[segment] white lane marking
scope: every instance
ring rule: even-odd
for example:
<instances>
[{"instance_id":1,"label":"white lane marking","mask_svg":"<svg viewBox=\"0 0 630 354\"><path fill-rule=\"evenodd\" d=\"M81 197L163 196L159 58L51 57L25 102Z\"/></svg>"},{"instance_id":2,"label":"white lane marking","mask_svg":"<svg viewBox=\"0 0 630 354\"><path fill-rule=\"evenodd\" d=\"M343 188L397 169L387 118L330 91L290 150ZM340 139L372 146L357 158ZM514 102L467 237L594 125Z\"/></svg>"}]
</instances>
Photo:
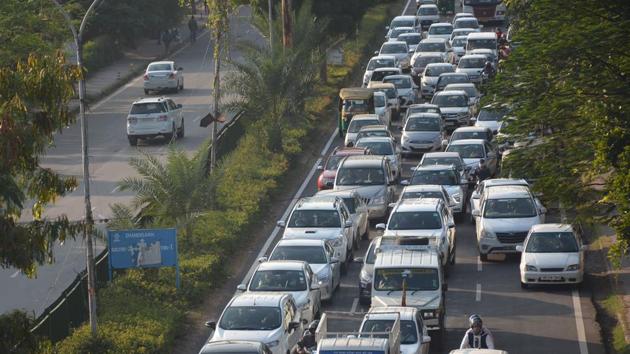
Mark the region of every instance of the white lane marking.
<instances>
[{"instance_id":1,"label":"white lane marking","mask_svg":"<svg viewBox=\"0 0 630 354\"><path fill-rule=\"evenodd\" d=\"M320 153L320 156L324 156L329 149L332 144L335 137L337 136L338 132L338 128L335 129L335 130L324 147Z\"/></svg>"},{"instance_id":2,"label":"white lane marking","mask_svg":"<svg viewBox=\"0 0 630 354\"><path fill-rule=\"evenodd\" d=\"M482 267L483 263L482 264L481 259L479 255L477 258L477 271L480 272L482 271Z\"/></svg>"},{"instance_id":3,"label":"white lane marking","mask_svg":"<svg viewBox=\"0 0 630 354\"><path fill-rule=\"evenodd\" d=\"M578 339L579 344L580 354L588 354L588 348L586 339L584 321L583 321L581 305L580 298L578 290L574 289L572 292L572 297L575 317Z\"/></svg>"},{"instance_id":4,"label":"white lane marking","mask_svg":"<svg viewBox=\"0 0 630 354\"><path fill-rule=\"evenodd\" d=\"M479 302L481 301L481 284L479 283L477 283L476 288L476 292L475 299L478 303Z\"/></svg>"},{"instance_id":5,"label":"white lane marking","mask_svg":"<svg viewBox=\"0 0 630 354\"><path fill-rule=\"evenodd\" d=\"M198 115L200 116L195 117L193 120L194 123L198 123L203 117L203 115Z\"/></svg>"},{"instance_id":6,"label":"white lane marking","mask_svg":"<svg viewBox=\"0 0 630 354\"><path fill-rule=\"evenodd\" d=\"M411 2L411 0L408 0L402 12L402 14L403 16L406 12Z\"/></svg>"},{"instance_id":7,"label":"white lane marking","mask_svg":"<svg viewBox=\"0 0 630 354\"><path fill-rule=\"evenodd\" d=\"M351 313L356 313L357 308L359 300L359 298L354 298L351 309Z\"/></svg>"},{"instance_id":8,"label":"white lane marking","mask_svg":"<svg viewBox=\"0 0 630 354\"><path fill-rule=\"evenodd\" d=\"M14 278L17 277L18 274L19 276L20 272L19 270L17 271L10 276L10 278Z\"/></svg>"},{"instance_id":9,"label":"white lane marking","mask_svg":"<svg viewBox=\"0 0 630 354\"><path fill-rule=\"evenodd\" d=\"M120 190L120 186L116 186L110 193L111 194L118 192Z\"/></svg>"}]
</instances>

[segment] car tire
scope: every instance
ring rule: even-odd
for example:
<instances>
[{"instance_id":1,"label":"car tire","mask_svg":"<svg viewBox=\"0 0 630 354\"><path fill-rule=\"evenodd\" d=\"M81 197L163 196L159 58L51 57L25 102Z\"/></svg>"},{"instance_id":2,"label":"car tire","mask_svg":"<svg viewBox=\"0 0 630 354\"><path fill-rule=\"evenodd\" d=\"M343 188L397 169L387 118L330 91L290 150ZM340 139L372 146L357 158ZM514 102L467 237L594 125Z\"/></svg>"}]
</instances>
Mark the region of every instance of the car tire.
<instances>
[{"instance_id":1,"label":"car tire","mask_svg":"<svg viewBox=\"0 0 630 354\"><path fill-rule=\"evenodd\" d=\"M521 281L520 283L520 287L523 289L527 289L529 288L529 284L525 283Z\"/></svg>"},{"instance_id":2,"label":"car tire","mask_svg":"<svg viewBox=\"0 0 630 354\"><path fill-rule=\"evenodd\" d=\"M488 260L488 254L484 254L480 253L479 257L480 257L481 262L487 262Z\"/></svg>"},{"instance_id":3,"label":"car tire","mask_svg":"<svg viewBox=\"0 0 630 354\"><path fill-rule=\"evenodd\" d=\"M138 138L133 136L128 136L128 139L130 146L137 146L138 142Z\"/></svg>"},{"instance_id":4,"label":"car tire","mask_svg":"<svg viewBox=\"0 0 630 354\"><path fill-rule=\"evenodd\" d=\"M148 89L144 89L144 91L145 95L149 95L150 91Z\"/></svg>"},{"instance_id":5,"label":"car tire","mask_svg":"<svg viewBox=\"0 0 630 354\"><path fill-rule=\"evenodd\" d=\"M165 139L166 139L167 143L171 143L175 138L177 134L177 131L175 127L175 125L173 122L172 129L171 133L167 134L164 135Z\"/></svg>"},{"instance_id":6,"label":"car tire","mask_svg":"<svg viewBox=\"0 0 630 354\"><path fill-rule=\"evenodd\" d=\"M456 261L456 247L454 247L453 250L451 258L449 262L449 263L451 266L455 265Z\"/></svg>"},{"instance_id":7,"label":"car tire","mask_svg":"<svg viewBox=\"0 0 630 354\"><path fill-rule=\"evenodd\" d=\"M184 81L182 78L182 81L179 90L180 88L180 91L184 90Z\"/></svg>"},{"instance_id":8,"label":"car tire","mask_svg":"<svg viewBox=\"0 0 630 354\"><path fill-rule=\"evenodd\" d=\"M177 134L177 138L181 139L182 138L184 137L185 133L185 129L184 120L182 119L181 127L178 129Z\"/></svg>"}]
</instances>

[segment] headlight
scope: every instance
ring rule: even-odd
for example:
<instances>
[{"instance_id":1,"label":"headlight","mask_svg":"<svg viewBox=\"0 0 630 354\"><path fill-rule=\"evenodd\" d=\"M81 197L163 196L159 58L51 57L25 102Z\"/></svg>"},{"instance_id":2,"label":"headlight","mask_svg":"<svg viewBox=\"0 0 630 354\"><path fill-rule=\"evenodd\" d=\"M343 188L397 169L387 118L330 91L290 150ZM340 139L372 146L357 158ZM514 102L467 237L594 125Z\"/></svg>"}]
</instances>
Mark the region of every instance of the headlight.
<instances>
[{"instance_id":1,"label":"headlight","mask_svg":"<svg viewBox=\"0 0 630 354\"><path fill-rule=\"evenodd\" d=\"M385 201L384 196L378 196L380 197L376 197L370 200L370 204L374 205L375 204L383 204Z\"/></svg>"},{"instance_id":2,"label":"headlight","mask_svg":"<svg viewBox=\"0 0 630 354\"><path fill-rule=\"evenodd\" d=\"M460 203L461 199L461 197L460 193L455 193L451 196L456 203Z\"/></svg>"},{"instance_id":3,"label":"headlight","mask_svg":"<svg viewBox=\"0 0 630 354\"><path fill-rule=\"evenodd\" d=\"M401 140L401 144L404 144L408 143L409 139L410 138L406 135L402 135Z\"/></svg>"},{"instance_id":4,"label":"headlight","mask_svg":"<svg viewBox=\"0 0 630 354\"><path fill-rule=\"evenodd\" d=\"M278 346L280 343L279 339L274 341L266 343L267 346L271 348L272 347Z\"/></svg>"},{"instance_id":5,"label":"headlight","mask_svg":"<svg viewBox=\"0 0 630 354\"><path fill-rule=\"evenodd\" d=\"M536 272L539 270L534 266L530 265L526 265L526 267L525 265L526 271L531 271Z\"/></svg>"},{"instance_id":6,"label":"headlight","mask_svg":"<svg viewBox=\"0 0 630 354\"><path fill-rule=\"evenodd\" d=\"M329 277L329 275L328 270L326 270L322 272L317 274L317 277L320 282L325 283L328 281Z\"/></svg>"},{"instance_id":7,"label":"headlight","mask_svg":"<svg viewBox=\"0 0 630 354\"><path fill-rule=\"evenodd\" d=\"M574 271L579 270L580 266L579 264L571 264L573 265L569 265L566 269L568 271Z\"/></svg>"},{"instance_id":8,"label":"headlight","mask_svg":"<svg viewBox=\"0 0 630 354\"><path fill-rule=\"evenodd\" d=\"M437 318L439 314L440 313L436 310L424 310L421 312L422 314L423 319L428 319Z\"/></svg>"},{"instance_id":9,"label":"headlight","mask_svg":"<svg viewBox=\"0 0 630 354\"><path fill-rule=\"evenodd\" d=\"M342 240L341 238L337 238L332 241L332 246L334 247L338 247L342 246Z\"/></svg>"},{"instance_id":10,"label":"headlight","mask_svg":"<svg viewBox=\"0 0 630 354\"><path fill-rule=\"evenodd\" d=\"M481 238L494 239L496 239L496 235L492 232L486 230L482 230L481 233Z\"/></svg>"},{"instance_id":11,"label":"headlight","mask_svg":"<svg viewBox=\"0 0 630 354\"><path fill-rule=\"evenodd\" d=\"M372 275L370 274L366 271L362 269L360 273L360 279L361 283L366 284L371 282L372 280Z\"/></svg>"}]
</instances>

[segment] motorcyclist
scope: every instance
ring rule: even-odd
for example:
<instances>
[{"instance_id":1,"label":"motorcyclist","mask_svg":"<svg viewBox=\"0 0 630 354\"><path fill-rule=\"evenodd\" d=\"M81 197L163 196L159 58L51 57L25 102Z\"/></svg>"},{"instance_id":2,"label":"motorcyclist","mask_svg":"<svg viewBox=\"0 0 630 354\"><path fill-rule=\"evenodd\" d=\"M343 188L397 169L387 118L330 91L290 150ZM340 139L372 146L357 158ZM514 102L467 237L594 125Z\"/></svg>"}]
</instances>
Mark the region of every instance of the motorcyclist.
<instances>
[{"instance_id":1,"label":"motorcyclist","mask_svg":"<svg viewBox=\"0 0 630 354\"><path fill-rule=\"evenodd\" d=\"M301 340L297 342L296 346L293 347L291 351L291 354L308 354L309 352L302 341Z\"/></svg>"},{"instance_id":2,"label":"motorcyclist","mask_svg":"<svg viewBox=\"0 0 630 354\"><path fill-rule=\"evenodd\" d=\"M487 61L486 61L483 69L483 73L489 78L491 78L494 76L495 72L494 66L492 64L489 60Z\"/></svg>"},{"instance_id":3,"label":"motorcyclist","mask_svg":"<svg viewBox=\"0 0 630 354\"><path fill-rule=\"evenodd\" d=\"M319 321L315 320L310 323L308 328L304 331L301 341L304 345L304 347L309 348L315 348L317 344L315 340L315 334Z\"/></svg>"},{"instance_id":4,"label":"motorcyclist","mask_svg":"<svg viewBox=\"0 0 630 354\"><path fill-rule=\"evenodd\" d=\"M486 164L484 159L480 159L479 164L475 172L475 176L477 177L478 182L480 182L491 177L491 174L489 169Z\"/></svg>"},{"instance_id":5,"label":"motorcyclist","mask_svg":"<svg viewBox=\"0 0 630 354\"><path fill-rule=\"evenodd\" d=\"M460 349L474 348L479 349L495 349L493 337L491 333L487 328L483 326L483 321L479 315L474 314L469 317L469 321L470 327L466 332L464 336L460 345Z\"/></svg>"}]
</instances>

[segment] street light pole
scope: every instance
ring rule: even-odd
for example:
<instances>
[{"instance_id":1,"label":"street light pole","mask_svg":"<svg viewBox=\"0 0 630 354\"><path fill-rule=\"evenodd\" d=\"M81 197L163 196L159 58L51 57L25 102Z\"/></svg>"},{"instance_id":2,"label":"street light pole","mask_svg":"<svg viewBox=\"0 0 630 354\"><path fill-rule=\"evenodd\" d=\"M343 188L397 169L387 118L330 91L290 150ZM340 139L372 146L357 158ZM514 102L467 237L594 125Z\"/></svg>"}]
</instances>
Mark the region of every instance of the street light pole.
<instances>
[{"instance_id":1,"label":"street light pole","mask_svg":"<svg viewBox=\"0 0 630 354\"><path fill-rule=\"evenodd\" d=\"M78 85L79 105L79 118L81 126L81 137L82 153L83 175L84 195L85 213L83 229L83 235L86 240L86 245L87 251L86 256L87 260L88 292L89 320L92 336L96 335L97 331L96 302L95 276L94 263L94 256L92 235L94 222L92 213L90 193L89 157L88 152L87 120L85 114L85 81L83 72L80 77ZM83 34L85 27L87 18L101 2L103 0L94 0L89 7L82 19L78 33L69 15L57 0L51 0L60 11L72 33L75 42L76 50L76 61L78 69L83 70L82 56Z\"/></svg>"},{"instance_id":2,"label":"street light pole","mask_svg":"<svg viewBox=\"0 0 630 354\"><path fill-rule=\"evenodd\" d=\"M273 12L272 1L274 0L268 0L268 18L269 34L269 38L270 50L273 54L273 19L272 10Z\"/></svg>"}]
</instances>

